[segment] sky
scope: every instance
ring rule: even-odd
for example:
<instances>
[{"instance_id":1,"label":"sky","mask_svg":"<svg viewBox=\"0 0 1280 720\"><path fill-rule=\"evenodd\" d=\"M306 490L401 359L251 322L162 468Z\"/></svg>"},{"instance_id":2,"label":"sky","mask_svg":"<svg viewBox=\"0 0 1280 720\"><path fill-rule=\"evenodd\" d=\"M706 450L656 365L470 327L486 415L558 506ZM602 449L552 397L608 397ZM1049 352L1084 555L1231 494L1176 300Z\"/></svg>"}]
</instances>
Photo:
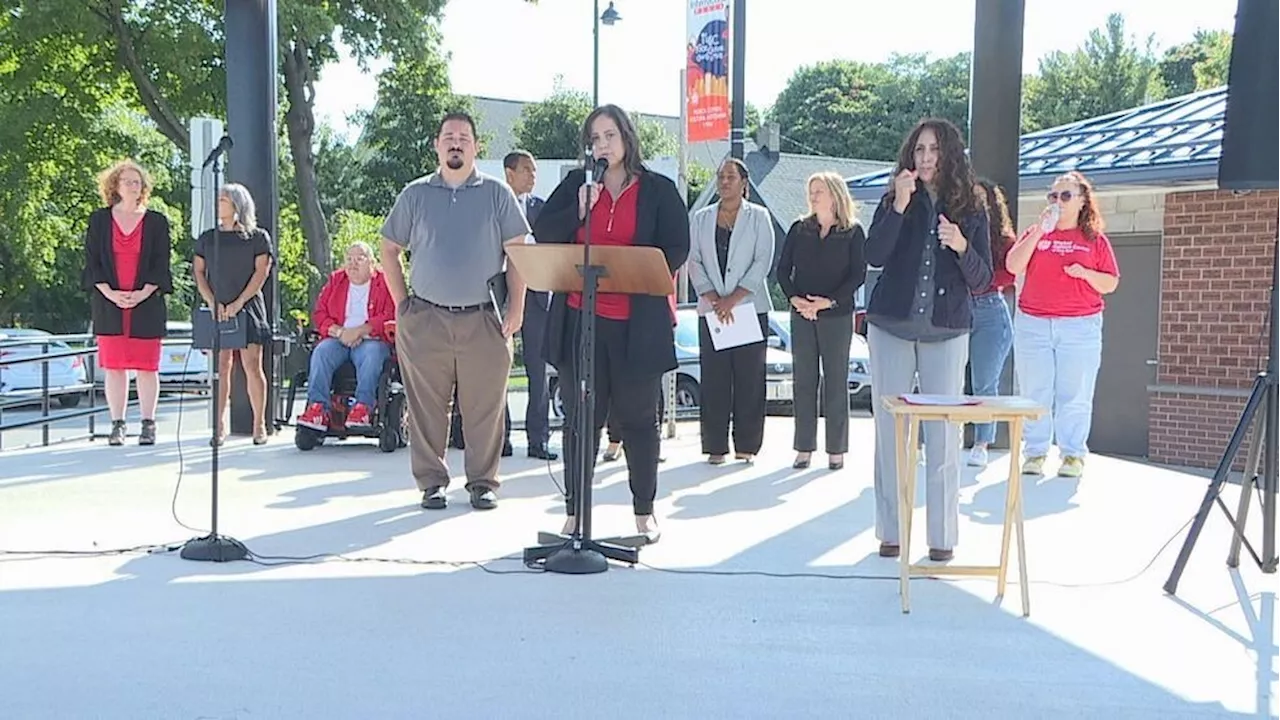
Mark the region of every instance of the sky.
<instances>
[{"instance_id":1,"label":"sky","mask_svg":"<svg viewBox=\"0 0 1280 720\"><path fill-rule=\"evenodd\" d=\"M747 102L768 108L798 68L827 59L881 62L894 53L923 53L939 58L972 49L974 0L912 0L913 16L904 17L906 3L877 0L747 0L745 91ZM539 0L535 6L522 0L449 0L442 25L445 49L450 53L450 75L455 93L535 102L551 94L558 76L568 88L592 91L592 0ZM615 103L633 111L677 116L681 105L679 71L683 67L687 0L614 0L621 20L613 26L600 26L600 101ZM1125 16L1127 33L1144 41L1153 34L1157 51L1189 40L1197 29L1233 30L1236 0L1199 0L1179 3L1157 0L1027 0L1024 43L1024 72L1035 72L1039 59L1050 52L1074 50L1115 11ZM367 73L349 60L325 69L316 87L316 114L342 131L354 134L345 121L350 112L371 107L376 98L376 72L386 63L374 62Z\"/></svg>"}]
</instances>

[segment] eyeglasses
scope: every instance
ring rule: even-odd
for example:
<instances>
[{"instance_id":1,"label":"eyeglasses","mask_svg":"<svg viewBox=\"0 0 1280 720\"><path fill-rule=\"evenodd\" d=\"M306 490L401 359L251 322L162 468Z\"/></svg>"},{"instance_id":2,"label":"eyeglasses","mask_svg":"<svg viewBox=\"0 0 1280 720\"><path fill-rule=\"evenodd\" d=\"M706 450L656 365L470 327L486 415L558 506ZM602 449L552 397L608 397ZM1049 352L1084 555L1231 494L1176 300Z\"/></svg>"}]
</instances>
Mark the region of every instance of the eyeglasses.
<instances>
[{"instance_id":1,"label":"eyeglasses","mask_svg":"<svg viewBox=\"0 0 1280 720\"><path fill-rule=\"evenodd\" d=\"M1059 192L1055 191L1047 192L1047 198L1050 203L1055 203L1060 200L1064 203L1070 202L1070 201L1079 194L1069 190Z\"/></svg>"}]
</instances>

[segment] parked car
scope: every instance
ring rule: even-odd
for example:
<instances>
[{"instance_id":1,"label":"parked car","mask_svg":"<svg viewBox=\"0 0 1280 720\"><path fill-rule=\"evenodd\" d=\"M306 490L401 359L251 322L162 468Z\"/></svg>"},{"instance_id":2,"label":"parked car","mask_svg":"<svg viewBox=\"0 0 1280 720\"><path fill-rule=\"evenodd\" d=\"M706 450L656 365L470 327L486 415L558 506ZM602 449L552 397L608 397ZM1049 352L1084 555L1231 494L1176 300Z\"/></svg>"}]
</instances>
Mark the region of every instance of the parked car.
<instances>
[{"instance_id":1,"label":"parked car","mask_svg":"<svg viewBox=\"0 0 1280 720\"><path fill-rule=\"evenodd\" d=\"M191 322L170 320L166 324L166 337L162 347L158 373L162 388L187 385L204 386L209 380L209 364L207 352L194 350L192 346L193 331ZM104 378L100 365L95 356L93 375L94 384L102 385Z\"/></svg>"},{"instance_id":2,"label":"parked car","mask_svg":"<svg viewBox=\"0 0 1280 720\"><path fill-rule=\"evenodd\" d=\"M861 403L871 403L869 366L870 362L868 345L863 335L855 331L851 342L849 368L847 380L851 397ZM792 349L790 323L790 311L778 310L769 312L769 325L771 333L769 340L770 345L790 353ZM860 320L856 314L854 320L855 326Z\"/></svg>"},{"instance_id":3,"label":"parked car","mask_svg":"<svg viewBox=\"0 0 1280 720\"><path fill-rule=\"evenodd\" d=\"M87 380L83 357L60 357L48 361L48 393L64 408L73 408L79 405L93 388ZM44 390L43 362L24 362L16 365L0 366L0 404L6 405L40 401ZM70 346L61 341L51 340L47 346L39 344L18 344L14 342L53 337L50 333L35 329L0 328L0 358L7 360L29 357L35 358L45 355L71 350Z\"/></svg>"},{"instance_id":4,"label":"parked car","mask_svg":"<svg viewBox=\"0 0 1280 720\"><path fill-rule=\"evenodd\" d=\"M677 322L675 329L675 347L678 366L676 373L676 400L677 412L699 409L701 400L701 372L699 352L698 316L694 308L690 307L676 310ZM766 398L770 405L790 405L793 399L792 360L789 351L770 346L766 352ZM558 377L553 367L548 370L552 412L555 417L563 418L563 401Z\"/></svg>"},{"instance_id":5,"label":"parked car","mask_svg":"<svg viewBox=\"0 0 1280 720\"><path fill-rule=\"evenodd\" d=\"M203 385L209 381L209 358L206 352L193 349L193 331L191 322L183 321L168 321L166 325L166 341L163 346L159 368L159 377L161 384L184 384Z\"/></svg>"}]
</instances>

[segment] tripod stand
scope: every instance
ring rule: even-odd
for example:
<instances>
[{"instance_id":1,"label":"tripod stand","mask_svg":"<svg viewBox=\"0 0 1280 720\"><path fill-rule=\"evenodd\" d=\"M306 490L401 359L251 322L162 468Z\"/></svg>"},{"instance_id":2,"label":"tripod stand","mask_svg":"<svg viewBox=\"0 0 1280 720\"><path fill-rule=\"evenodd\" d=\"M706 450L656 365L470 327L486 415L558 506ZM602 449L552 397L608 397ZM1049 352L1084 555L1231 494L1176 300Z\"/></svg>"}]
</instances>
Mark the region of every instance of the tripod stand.
<instances>
[{"instance_id":1,"label":"tripod stand","mask_svg":"<svg viewBox=\"0 0 1280 720\"><path fill-rule=\"evenodd\" d=\"M1216 503L1232 523L1233 537L1227 561L1228 567L1238 567L1240 550L1242 543L1262 571L1269 574L1277 571L1276 527L1278 423L1277 414L1280 389L1277 385L1277 291L1280 286L1280 238L1275 251L1268 323L1268 347L1266 369L1257 376L1246 404L1195 518L1164 589L1169 594L1175 594L1183 571L1212 507ZM1220 496L1241 447L1251 427L1253 434L1241 481L1241 496L1234 517ZM1252 492L1259 493L1263 523L1262 552L1258 553L1244 534ZM1260 463L1262 467L1261 477L1258 472Z\"/></svg>"},{"instance_id":2,"label":"tripod stand","mask_svg":"<svg viewBox=\"0 0 1280 720\"><path fill-rule=\"evenodd\" d=\"M220 439L218 435L218 426L221 419L217 416L220 393L221 342L222 324L218 316L217 283L219 268L219 248L221 241L219 234L217 211L218 196L221 185L221 157L232 145L230 138L225 135L203 166L208 169L212 165L211 199L214 210L214 227L212 231L212 248L209 260L208 276L215 279L213 307L209 308L212 321L212 330L210 372L211 384L211 497L211 529L208 535L187 541L180 550L180 558L194 561L225 562L248 559L248 550L239 540L218 534L218 492Z\"/></svg>"}]
</instances>

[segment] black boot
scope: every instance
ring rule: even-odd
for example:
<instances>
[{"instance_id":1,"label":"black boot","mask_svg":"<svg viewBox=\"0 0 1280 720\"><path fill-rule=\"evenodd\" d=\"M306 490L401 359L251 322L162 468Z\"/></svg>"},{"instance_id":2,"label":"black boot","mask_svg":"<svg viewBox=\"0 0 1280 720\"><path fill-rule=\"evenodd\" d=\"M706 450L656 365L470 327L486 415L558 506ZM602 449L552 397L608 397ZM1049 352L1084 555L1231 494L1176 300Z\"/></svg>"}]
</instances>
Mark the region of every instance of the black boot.
<instances>
[{"instance_id":1,"label":"black boot","mask_svg":"<svg viewBox=\"0 0 1280 720\"><path fill-rule=\"evenodd\" d=\"M116 420L112 422L111 431L108 440L110 446L119 446L123 445L126 437L126 424L124 420Z\"/></svg>"},{"instance_id":2,"label":"black boot","mask_svg":"<svg viewBox=\"0 0 1280 720\"><path fill-rule=\"evenodd\" d=\"M156 442L156 422L152 419L143 419L141 423L141 432L139 438L139 445L146 446L154 445Z\"/></svg>"}]
</instances>

